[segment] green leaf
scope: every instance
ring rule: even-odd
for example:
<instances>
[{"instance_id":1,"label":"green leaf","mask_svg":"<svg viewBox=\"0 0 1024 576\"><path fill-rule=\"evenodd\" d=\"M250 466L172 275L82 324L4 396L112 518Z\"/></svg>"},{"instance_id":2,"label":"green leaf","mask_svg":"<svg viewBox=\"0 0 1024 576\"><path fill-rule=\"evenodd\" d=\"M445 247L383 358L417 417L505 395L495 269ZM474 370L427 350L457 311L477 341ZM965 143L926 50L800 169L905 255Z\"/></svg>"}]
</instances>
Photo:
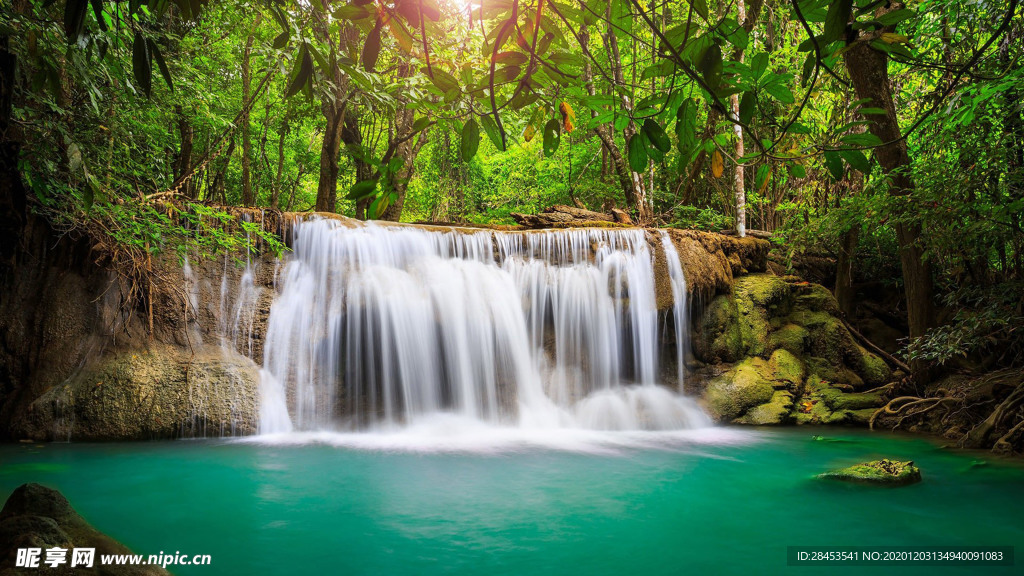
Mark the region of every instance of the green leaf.
<instances>
[{"instance_id":1,"label":"green leaf","mask_svg":"<svg viewBox=\"0 0 1024 576\"><path fill-rule=\"evenodd\" d=\"M723 68L722 54L721 49L717 44L711 44L701 59L700 68L704 81L716 93L720 85Z\"/></svg>"},{"instance_id":2,"label":"green leaf","mask_svg":"<svg viewBox=\"0 0 1024 576\"><path fill-rule=\"evenodd\" d=\"M825 20L824 35L824 40L823 44L827 45L839 39L843 36L851 15L853 0L833 0L829 7Z\"/></svg>"},{"instance_id":3,"label":"green leaf","mask_svg":"<svg viewBox=\"0 0 1024 576\"><path fill-rule=\"evenodd\" d=\"M495 56L495 61L500 64L505 64L519 66L527 63L529 59L527 55L517 52L501 52Z\"/></svg>"},{"instance_id":4,"label":"green leaf","mask_svg":"<svg viewBox=\"0 0 1024 576\"><path fill-rule=\"evenodd\" d=\"M627 152L628 162L631 168L635 172L642 172L646 170L648 162L647 144L642 133L636 133L627 141Z\"/></svg>"},{"instance_id":5,"label":"green leaf","mask_svg":"<svg viewBox=\"0 0 1024 576\"><path fill-rule=\"evenodd\" d=\"M377 181L372 179L357 182L351 187L346 197L347 199L356 201L364 199L374 194L377 186Z\"/></svg>"},{"instance_id":6,"label":"green leaf","mask_svg":"<svg viewBox=\"0 0 1024 576\"><path fill-rule=\"evenodd\" d=\"M136 82L142 90L145 95L149 97L151 90L151 79L152 75L151 60L147 42L140 32L136 32L133 44L133 75Z\"/></svg>"},{"instance_id":7,"label":"green leaf","mask_svg":"<svg viewBox=\"0 0 1024 576\"><path fill-rule=\"evenodd\" d=\"M97 21L99 26L102 31L107 31L108 27L104 18L103 17L103 0L90 0L93 9L94 15Z\"/></svg>"},{"instance_id":8,"label":"green leaf","mask_svg":"<svg viewBox=\"0 0 1024 576\"><path fill-rule=\"evenodd\" d=\"M870 163L861 150L840 150L839 153L842 158L853 168L866 175L870 173Z\"/></svg>"},{"instance_id":9,"label":"green leaf","mask_svg":"<svg viewBox=\"0 0 1024 576\"><path fill-rule=\"evenodd\" d=\"M382 21L379 17L368 35L361 54L361 61L366 71L373 71L378 60L381 48L381 33Z\"/></svg>"},{"instance_id":10,"label":"green leaf","mask_svg":"<svg viewBox=\"0 0 1024 576\"><path fill-rule=\"evenodd\" d=\"M463 127L460 149L463 161L468 162L476 155L480 142L480 133L479 126L475 119L470 118Z\"/></svg>"},{"instance_id":11,"label":"green leaf","mask_svg":"<svg viewBox=\"0 0 1024 576\"><path fill-rule=\"evenodd\" d=\"M815 65L817 61L815 54L812 52L807 54L801 70L801 87L806 87L809 80L812 78Z\"/></svg>"},{"instance_id":12,"label":"green leaf","mask_svg":"<svg viewBox=\"0 0 1024 576\"><path fill-rule=\"evenodd\" d=\"M68 43L71 44L77 43L83 32L85 17L88 5L88 0L67 0L65 4L64 21L64 27ZM5 11L9 9L5 8Z\"/></svg>"},{"instance_id":13,"label":"green leaf","mask_svg":"<svg viewBox=\"0 0 1024 576\"><path fill-rule=\"evenodd\" d=\"M795 102L794 96L789 88L782 84L772 84L765 87L765 90L777 100L782 103L787 104L791 104Z\"/></svg>"},{"instance_id":14,"label":"green leaf","mask_svg":"<svg viewBox=\"0 0 1024 576\"><path fill-rule=\"evenodd\" d=\"M758 169L756 174L755 181L755 189L759 191L765 186L768 178L771 172L770 168L768 164L762 164Z\"/></svg>"},{"instance_id":15,"label":"green leaf","mask_svg":"<svg viewBox=\"0 0 1024 576\"><path fill-rule=\"evenodd\" d=\"M668 153L671 149L671 142L664 130L653 118L646 118L642 126L643 132L652 146L663 154Z\"/></svg>"},{"instance_id":16,"label":"green leaf","mask_svg":"<svg viewBox=\"0 0 1024 576\"><path fill-rule=\"evenodd\" d=\"M800 164L794 162L789 164L789 171L792 177L801 179L806 177L806 171L804 167Z\"/></svg>"},{"instance_id":17,"label":"green leaf","mask_svg":"<svg viewBox=\"0 0 1024 576\"><path fill-rule=\"evenodd\" d=\"M160 72L168 88L173 92L174 89L170 72L164 59L157 45L151 40L147 40L148 47L153 58L157 63Z\"/></svg>"},{"instance_id":18,"label":"green leaf","mask_svg":"<svg viewBox=\"0 0 1024 576\"><path fill-rule=\"evenodd\" d=\"M412 127L412 132L419 132L426 128L430 123L430 118L426 115L415 120Z\"/></svg>"},{"instance_id":19,"label":"green leaf","mask_svg":"<svg viewBox=\"0 0 1024 576\"><path fill-rule=\"evenodd\" d=\"M748 124L753 116L756 106L756 98L752 92L745 92L742 97L739 103L739 119L744 124Z\"/></svg>"},{"instance_id":20,"label":"green leaf","mask_svg":"<svg viewBox=\"0 0 1024 576\"><path fill-rule=\"evenodd\" d=\"M543 151L545 156L549 157L553 155L560 145L561 131L561 125L557 119L550 119L545 125L543 131Z\"/></svg>"},{"instance_id":21,"label":"green leaf","mask_svg":"<svg viewBox=\"0 0 1024 576\"><path fill-rule=\"evenodd\" d=\"M824 154L824 159L828 170L833 179L837 181L842 180L844 173L844 169L841 156L836 151L826 151Z\"/></svg>"},{"instance_id":22,"label":"green leaf","mask_svg":"<svg viewBox=\"0 0 1024 576\"><path fill-rule=\"evenodd\" d=\"M863 133L847 134L840 138L840 141L844 143L859 146L865 146L869 147L874 146L878 146L882 144L881 139L869 132L865 132Z\"/></svg>"},{"instance_id":23,"label":"green leaf","mask_svg":"<svg viewBox=\"0 0 1024 576\"><path fill-rule=\"evenodd\" d=\"M291 81L287 87L285 97L289 98L299 92L307 83L311 77L313 66L312 57L304 44L300 51Z\"/></svg>"},{"instance_id":24,"label":"green leaf","mask_svg":"<svg viewBox=\"0 0 1024 576\"><path fill-rule=\"evenodd\" d=\"M290 36L288 32L283 32L275 37L273 41L273 47L276 49L281 49L286 46Z\"/></svg>"},{"instance_id":25,"label":"green leaf","mask_svg":"<svg viewBox=\"0 0 1024 576\"><path fill-rule=\"evenodd\" d=\"M681 149L690 149L696 144L696 122L697 106L695 101L691 98L687 98L678 109L677 114L676 133L679 143Z\"/></svg>"},{"instance_id":26,"label":"green leaf","mask_svg":"<svg viewBox=\"0 0 1024 576\"><path fill-rule=\"evenodd\" d=\"M760 79L761 77L767 69L769 62L769 55L764 52L760 52L752 58L750 66L753 77L756 80Z\"/></svg>"},{"instance_id":27,"label":"green leaf","mask_svg":"<svg viewBox=\"0 0 1024 576\"><path fill-rule=\"evenodd\" d=\"M881 108L873 107L865 107L858 110L861 114L866 115L885 115L887 114L885 110Z\"/></svg>"},{"instance_id":28,"label":"green leaf","mask_svg":"<svg viewBox=\"0 0 1024 576\"><path fill-rule=\"evenodd\" d=\"M505 152L505 146L503 136L492 116L488 115L483 115L481 120L484 130L496 148L500 151Z\"/></svg>"},{"instance_id":29,"label":"green leaf","mask_svg":"<svg viewBox=\"0 0 1024 576\"><path fill-rule=\"evenodd\" d=\"M708 20L709 16L709 12L706 0L691 0L691 5L694 11L704 19Z\"/></svg>"},{"instance_id":30,"label":"green leaf","mask_svg":"<svg viewBox=\"0 0 1024 576\"><path fill-rule=\"evenodd\" d=\"M890 26L895 25L916 15L916 12L909 9L899 9L885 14L877 18L876 21L880 23L884 26Z\"/></svg>"}]
</instances>

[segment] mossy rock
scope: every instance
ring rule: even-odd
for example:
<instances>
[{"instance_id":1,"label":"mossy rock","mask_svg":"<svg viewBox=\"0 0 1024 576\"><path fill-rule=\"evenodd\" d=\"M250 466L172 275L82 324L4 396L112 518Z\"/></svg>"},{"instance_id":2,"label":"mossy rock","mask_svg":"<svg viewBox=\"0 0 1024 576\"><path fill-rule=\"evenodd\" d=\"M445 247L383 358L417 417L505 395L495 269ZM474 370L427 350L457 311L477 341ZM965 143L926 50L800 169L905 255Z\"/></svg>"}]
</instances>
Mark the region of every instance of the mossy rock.
<instances>
[{"instance_id":1,"label":"mossy rock","mask_svg":"<svg viewBox=\"0 0 1024 576\"><path fill-rule=\"evenodd\" d=\"M709 362L737 362L745 356L745 349L738 319L738 309L736 303L730 295L722 295L713 299L704 311L701 319L700 332L694 340L695 351L702 360Z\"/></svg>"},{"instance_id":2,"label":"mossy rock","mask_svg":"<svg viewBox=\"0 0 1024 576\"><path fill-rule=\"evenodd\" d=\"M734 422L752 425L777 425L789 423L792 419L793 395L786 391L776 391L769 402L752 408L743 416Z\"/></svg>"},{"instance_id":3,"label":"mossy rock","mask_svg":"<svg viewBox=\"0 0 1024 576\"><path fill-rule=\"evenodd\" d=\"M813 356L805 358L808 373L827 383L842 384L848 385L855 389L863 388L865 382L854 371L841 364L834 363L826 359L818 357Z\"/></svg>"},{"instance_id":4,"label":"mossy rock","mask_svg":"<svg viewBox=\"0 0 1024 576\"><path fill-rule=\"evenodd\" d=\"M854 410L859 410L871 408L875 409L885 404L885 398L883 394L879 393L847 393L834 388L825 388L820 390L820 394L824 401L833 411Z\"/></svg>"},{"instance_id":5,"label":"mossy rock","mask_svg":"<svg viewBox=\"0 0 1024 576\"><path fill-rule=\"evenodd\" d=\"M869 426L872 417L877 412L878 408L871 407L873 408L868 408L853 410L845 410L841 412L845 423L854 426L858 426L865 427Z\"/></svg>"},{"instance_id":6,"label":"mossy rock","mask_svg":"<svg viewBox=\"0 0 1024 576\"><path fill-rule=\"evenodd\" d=\"M851 482L890 486L903 486L922 481L920 469L914 465L913 461L900 461L883 459L875 461L867 462L827 472L819 475L818 478Z\"/></svg>"},{"instance_id":7,"label":"mossy rock","mask_svg":"<svg viewBox=\"0 0 1024 576\"><path fill-rule=\"evenodd\" d=\"M775 330L773 330L769 338L769 348L773 350L784 349L796 355L803 355L806 351L810 333L806 328L792 323L787 323Z\"/></svg>"},{"instance_id":8,"label":"mossy rock","mask_svg":"<svg viewBox=\"0 0 1024 576\"><path fill-rule=\"evenodd\" d=\"M771 401L775 392L772 381L766 378L764 374L768 371L767 362L759 358L748 358L728 372L717 377L710 382L705 393L705 399L712 416L721 421L731 421L742 415L752 408Z\"/></svg>"},{"instance_id":9,"label":"mossy rock","mask_svg":"<svg viewBox=\"0 0 1024 576\"><path fill-rule=\"evenodd\" d=\"M194 355L176 347L155 345L145 350L137 349L109 352L93 360L65 384L51 389L33 402L30 409L14 424L15 435L22 438L94 441L171 439L179 437L245 435L256 433L258 424L258 367L250 359L217 347L197 347Z\"/></svg>"},{"instance_id":10,"label":"mossy rock","mask_svg":"<svg viewBox=\"0 0 1024 576\"><path fill-rule=\"evenodd\" d=\"M790 306L789 297L790 286L779 277L769 274L755 274L738 278L733 291L738 313L739 328L745 352L749 355L765 355L768 351L771 318L784 315Z\"/></svg>"},{"instance_id":11,"label":"mossy rock","mask_svg":"<svg viewBox=\"0 0 1024 576\"><path fill-rule=\"evenodd\" d=\"M805 374L805 367L803 362L791 352L785 349L779 349L774 352L769 359L768 363L768 367L771 372L771 379L777 382L784 382L793 386L797 386L804 382Z\"/></svg>"},{"instance_id":12,"label":"mossy rock","mask_svg":"<svg viewBox=\"0 0 1024 576\"><path fill-rule=\"evenodd\" d=\"M798 293L795 299L797 306L802 307L806 309L824 312L834 316L839 316L841 313L838 303L831 291L819 284L806 284L798 286Z\"/></svg>"},{"instance_id":13,"label":"mossy rock","mask_svg":"<svg viewBox=\"0 0 1024 576\"><path fill-rule=\"evenodd\" d=\"M866 384L873 386L880 386L889 382L892 376L892 371L882 358L871 353L862 347L857 346L857 361L855 365L856 371L863 379Z\"/></svg>"}]
</instances>

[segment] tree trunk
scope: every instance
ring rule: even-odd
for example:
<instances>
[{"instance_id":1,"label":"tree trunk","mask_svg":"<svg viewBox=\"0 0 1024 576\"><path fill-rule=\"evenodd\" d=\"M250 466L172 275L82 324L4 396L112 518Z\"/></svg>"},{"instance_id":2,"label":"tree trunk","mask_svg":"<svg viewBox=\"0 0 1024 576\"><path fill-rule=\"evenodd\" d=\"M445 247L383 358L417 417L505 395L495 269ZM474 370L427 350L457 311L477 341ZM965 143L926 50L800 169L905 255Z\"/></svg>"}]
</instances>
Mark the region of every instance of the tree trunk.
<instances>
[{"instance_id":1,"label":"tree trunk","mask_svg":"<svg viewBox=\"0 0 1024 576\"><path fill-rule=\"evenodd\" d=\"M738 236L742 238L746 236L746 213L744 168L740 159L745 155L743 131L740 124L733 124L735 136L735 147L734 152L736 160L733 182L733 189L736 209L735 228ZM740 0L737 4L737 20L741 26L747 27L747 17L744 2ZM738 118L740 114L740 97L738 93L730 96L731 111L733 116ZM737 48L734 52L733 60L743 63L744 50Z\"/></svg>"},{"instance_id":2,"label":"tree trunk","mask_svg":"<svg viewBox=\"0 0 1024 576\"><path fill-rule=\"evenodd\" d=\"M339 169L339 157L342 128L346 121L346 96L348 84L347 78L338 66L334 66L330 80L333 86L333 97L325 97L320 105L325 121L325 126L320 156L320 168L315 207L316 211L335 212L337 197L337 184ZM323 43L332 47L331 54L335 54L335 45L325 18L331 7L327 0L321 0L323 9L314 20L314 31ZM350 27L345 27L340 34L342 43L352 33Z\"/></svg>"},{"instance_id":3,"label":"tree trunk","mask_svg":"<svg viewBox=\"0 0 1024 576\"><path fill-rule=\"evenodd\" d=\"M857 226L853 226L843 235L837 261L837 267L834 294L841 311L852 320L855 307L853 285L853 267L854 257L859 240L860 228Z\"/></svg>"},{"instance_id":4,"label":"tree trunk","mask_svg":"<svg viewBox=\"0 0 1024 576\"><path fill-rule=\"evenodd\" d=\"M285 159L285 143L289 128L288 116L285 116L280 127L278 149L278 160L276 174L269 204L271 208L277 208L280 201L280 197L283 171Z\"/></svg>"},{"instance_id":5,"label":"tree trunk","mask_svg":"<svg viewBox=\"0 0 1024 576\"><path fill-rule=\"evenodd\" d=\"M871 48L867 42L855 42L843 55L851 79L858 98L866 101L865 106L883 109L885 114L868 114L868 130L886 144L875 149L875 155L881 167L891 181L891 194L899 196L910 196L914 189L914 183L908 174L911 164L906 143L901 137L887 68L888 60L887 55ZM931 263L924 258L921 224L915 221L904 222L899 219L895 225L898 242L907 302L908 325L911 338L922 337L934 324L933 287ZM926 382L928 375L925 366L919 362L912 365L917 380Z\"/></svg>"},{"instance_id":6,"label":"tree trunk","mask_svg":"<svg viewBox=\"0 0 1024 576\"><path fill-rule=\"evenodd\" d=\"M180 148L177 160L174 167L175 171L175 181L179 182L186 178L193 171L194 129L180 105L175 105L180 142ZM183 184L181 192L190 199L196 199L197 187L192 178Z\"/></svg>"},{"instance_id":7,"label":"tree trunk","mask_svg":"<svg viewBox=\"0 0 1024 576\"><path fill-rule=\"evenodd\" d=\"M607 153L611 166L615 171L627 202L636 211L637 221L642 224L650 223L653 218L644 187L642 174L633 172L615 141L612 125L607 124L597 126L594 130ZM609 29L606 39L612 56L613 84L624 85L624 79L621 62L618 53L618 44L613 30ZM593 78L593 72L589 59L585 57L584 72L584 79L588 93L592 96L596 94ZM589 29L585 23L580 30L581 46L585 53L589 48ZM623 133L626 140L637 131L632 121ZM621 100L624 108L628 110L633 109L628 97L623 96Z\"/></svg>"},{"instance_id":8,"label":"tree trunk","mask_svg":"<svg viewBox=\"0 0 1024 576\"><path fill-rule=\"evenodd\" d=\"M255 202L252 186L251 175L251 157L252 149L251 138L249 104L251 88L251 56L254 39L254 34L250 31L245 45L241 67L243 115L240 119L243 152L242 161L242 206L253 206ZM253 29L259 26L262 16L261 12L257 12L255 20L252 25Z\"/></svg>"}]
</instances>

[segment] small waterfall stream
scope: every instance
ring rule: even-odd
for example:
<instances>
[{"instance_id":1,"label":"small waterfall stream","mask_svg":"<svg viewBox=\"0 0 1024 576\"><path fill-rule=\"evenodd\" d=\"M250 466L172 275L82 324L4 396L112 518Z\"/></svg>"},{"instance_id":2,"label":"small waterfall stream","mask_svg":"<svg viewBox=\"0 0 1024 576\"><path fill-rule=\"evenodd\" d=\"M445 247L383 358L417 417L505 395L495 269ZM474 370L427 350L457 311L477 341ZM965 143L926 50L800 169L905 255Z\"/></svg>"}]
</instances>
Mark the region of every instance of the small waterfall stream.
<instances>
[{"instance_id":1,"label":"small waterfall stream","mask_svg":"<svg viewBox=\"0 0 1024 576\"><path fill-rule=\"evenodd\" d=\"M489 424L529 428L569 427L608 430L670 430L706 426L710 421L691 400L659 385L659 326L652 252L644 231L632 229L582 229L517 232L434 231L416 227L346 224L332 219L310 219L293 227L293 250L278 280L279 293L271 310L265 342L261 387L261 433L320 430L379 430L405 426L420 418L445 412ZM671 241L662 235L675 302L673 312L680 386L687 338L685 280Z\"/></svg>"}]
</instances>

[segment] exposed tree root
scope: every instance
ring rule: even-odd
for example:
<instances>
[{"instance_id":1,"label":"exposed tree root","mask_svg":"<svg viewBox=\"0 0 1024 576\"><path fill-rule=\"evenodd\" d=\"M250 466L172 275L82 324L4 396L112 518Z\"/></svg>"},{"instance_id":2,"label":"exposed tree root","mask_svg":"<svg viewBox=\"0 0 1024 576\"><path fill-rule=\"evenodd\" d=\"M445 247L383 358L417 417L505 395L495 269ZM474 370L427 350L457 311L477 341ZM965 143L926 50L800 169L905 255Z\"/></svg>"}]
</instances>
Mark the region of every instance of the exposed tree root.
<instances>
[{"instance_id":1,"label":"exposed tree root","mask_svg":"<svg viewBox=\"0 0 1024 576\"><path fill-rule=\"evenodd\" d=\"M914 416L920 416L940 406L950 406L961 403L963 399L952 397L922 398L914 396L901 396L891 400L884 406L875 412L869 420L869 428L874 429L875 422L880 415L890 415L899 417L893 428L894 430L900 427L905 419Z\"/></svg>"},{"instance_id":2,"label":"exposed tree root","mask_svg":"<svg viewBox=\"0 0 1024 576\"><path fill-rule=\"evenodd\" d=\"M969 432L961 443L969 447L981 447L985 445L991 435L1017 407L1024 403L1024 385L1018 385L1010 395L990 413L988 417ZM1003 441L1013 434L1008 434L999 439ZM1021 425L1017 424L1010 432L1014 432Z\"/></svg>"}]
</instances>

